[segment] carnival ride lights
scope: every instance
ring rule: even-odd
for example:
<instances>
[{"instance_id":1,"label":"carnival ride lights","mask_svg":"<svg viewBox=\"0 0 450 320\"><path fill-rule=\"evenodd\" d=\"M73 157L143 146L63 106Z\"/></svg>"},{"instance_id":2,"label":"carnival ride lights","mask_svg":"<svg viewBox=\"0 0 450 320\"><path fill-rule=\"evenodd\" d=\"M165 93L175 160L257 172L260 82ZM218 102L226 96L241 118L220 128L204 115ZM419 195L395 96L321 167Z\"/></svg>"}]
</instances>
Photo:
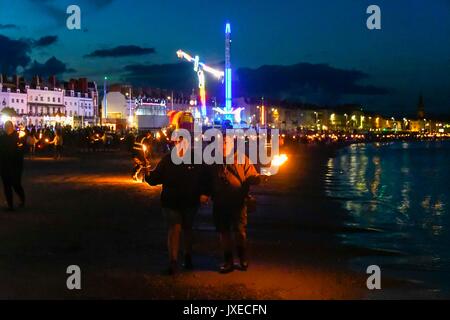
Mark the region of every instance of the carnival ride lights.
<instances>
[{"instance_id":1,"label":"carnival ride lights","mask_svg":"<svg viewBox=\"0 0 450 320\"><path fill-rule=\"evenodd\" d=\"M234 122L239 123L241 122L241 112L246 109L241 107L232 109L230 111L225 108L214 107L213 110L219 113L220 114L225 116L225 119L229 119L231 117L233 118L229 120L233 120L234 118Z\"/></svg>"},{"instance_id":2,"label":"carnival ride lights","mask_svg":"<svg viewBox=\"0 0 450 320\"><path fill-rule=\"evenodd\" d=\"M225 114L232 114L232 86L231 51L231 24L227 22L225 30L226 37L225 38L225 97L226 101L225 108ZM238 115L240 119L240 110Z\"/></svg>"},{"instance_id":3,"label":"carnival ride lights","mask_svg":"<svg viewBox=\"0 0 450 320\"><path fill-rule=\"evenodd\" d=\"M197 74L199 83L199 91L201 103L201 114L203 118L206 118L206 90L205 85L206 85L204 72L210 73L219 80L223 81L225 75L223 71L220 71L210 67L202 62L200 62L199 56L192 57L192 56L181 50L177 50L177 55L179 59L183 59L189 62L194 64L194 70Z\"/></svg>"},{"instance_id":4,"label":"carnival ride lights","mask_svg":"<svg viewBox=\"0 0 450 320\"><path fill-rule=\"evenodd\" d=\"M203 119L206 119L206 100L205 77L204 72L210 73L223 82L225 82L225 105L223 108L219 107L214 107L213 110L222 116L226 120L236 123L241 123L241 113L245 108L232 108L232 79L231 56L231 27L230 23L226 23L225 30L225 70L221 71L211 68L200 61L198 56L193 57L181 50L177 51L178 57L194 64L194 71L197 72L199 83L199 87L201 103L201 115Z\"/></svg>"},{"instance_id":5,"label":"carnival ride lights","mask_svg":"<svg viewBox=\"0 0 450 320\"><path fill-rule=\"evenodd\" d=\"M245 108L233 108L232 103L232 77L231 54L231 27L230 23L226 23L225 30L225 108L215 107L213 110L220 114L224 116L225 120L230 120L231 122L240 123L242 119L241 118L241 113Z\"/></svg>"}]
</instances>

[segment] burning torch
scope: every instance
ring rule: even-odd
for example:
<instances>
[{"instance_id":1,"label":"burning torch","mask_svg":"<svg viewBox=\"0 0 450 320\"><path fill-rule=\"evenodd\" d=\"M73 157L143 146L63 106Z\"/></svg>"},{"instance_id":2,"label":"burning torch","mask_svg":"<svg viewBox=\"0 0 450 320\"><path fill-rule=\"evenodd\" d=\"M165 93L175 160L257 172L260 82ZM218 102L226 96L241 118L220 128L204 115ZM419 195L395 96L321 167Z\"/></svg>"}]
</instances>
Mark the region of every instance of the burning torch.
<instances>
[{"instance_id":1,"label":"burning torch","mask_svg":"<svg viewBox=\"0 0 450 320\"><path fill-rule=\"evenodd\" d=\"M272 159L270 167L261 167L260 172L261 175L268 176L272 176L277 174L279 170L279 168L285 164L288 160L288 156L285 154L281 154L279 155L275 155Z\"/></svg>"}]
</instances>

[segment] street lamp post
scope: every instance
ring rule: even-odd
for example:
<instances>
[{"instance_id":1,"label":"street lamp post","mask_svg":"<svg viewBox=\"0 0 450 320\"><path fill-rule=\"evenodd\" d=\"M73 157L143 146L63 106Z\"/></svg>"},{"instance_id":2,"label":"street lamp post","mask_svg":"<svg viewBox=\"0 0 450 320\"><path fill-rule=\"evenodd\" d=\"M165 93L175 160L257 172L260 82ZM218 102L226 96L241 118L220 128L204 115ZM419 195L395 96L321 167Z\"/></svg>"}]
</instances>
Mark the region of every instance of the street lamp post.
<instances>
[{"instance_id":1,"label":"street lamp post","mask_svg":"<svg viewBox=\"0 0 450 320\"><path fill-rule=\"evenodd\" d=\"M99 124L97 122L98 110L99 106L98 91L97 85L96 81L94 81L95 95L95 108L93 110L94 117L94 121L95 125ZM94 103L94 98L93 101ZM101 117L100 118L101 120ZM100 124L101 126L101 123Z\"/></svg>"},{"instance_id":2,"label":"street lamp post","mask_svg":"<svg viewBox=\"0 0 450 320\"><path fill-rule=\"evenodd\" d=\"M315 116L315 129L319 129L318 120L318 112L314 112Z\"/></svg>"},{"instance_id":3,"label":"street lamp post","mask_svg":"<svg viewBox=\"0 0 450 320\"><path fill-rule=\"evenodd\" d=\"M132 95L132 91L130 86L129 91L129 93L127 94L129 97L129 115L130 119L132 115L132 105L131 107L132 103L131 105Z\"/></svg>"},{"instance_id":4,"label":"street lamp post","mask_svg":"<svg viewBox=\"0 0 450 320\"><path fill-rule=\"evenodd\" d=\"M170 97L169 95L167 98L167 101L168 99L171 103L171 108L172 112L174 108L173 95L173 90Z\"/></svg>"},{"instance_id":5,"label":"street lamp post","mask_svg":"<svg viewBox=\"0 0 450 320\"><path fill-rule=\"evenodd\" d=\"M132 107L132 102L131 104L132 96L132 90L130 85L129 91L125 94L128 100L129 115L127 121L130 127L132 127L133 122Z\"/></svg>"},{"instance_id":6,"label":"street lamp post","mask_svg":"<svg viewBox=\"0 0 450 320\"><path fill-rule=\"evenodd\" d=\"M262 123L262 125L266 125L266 129L268 126L268 118L267 118L268 116L266 108L264 104L264 97L262 97L262 106L261 104L262 111L264 115L263 117L264 119L264 123Z\"/></svg>"},{"instance_id":7,"label":"street lamp post","mask_svg":"<svg viewBox=\"0 0 450 320\"><path fill-rule=\"evenodd\" d=\"M107 109L107 82L108 78L106 75L104 78L104 97L105 103L104 107L105 111L104 113L105 115L105 119L107 119L107 114L108 116Z\"/></svg>"}]
</instances>

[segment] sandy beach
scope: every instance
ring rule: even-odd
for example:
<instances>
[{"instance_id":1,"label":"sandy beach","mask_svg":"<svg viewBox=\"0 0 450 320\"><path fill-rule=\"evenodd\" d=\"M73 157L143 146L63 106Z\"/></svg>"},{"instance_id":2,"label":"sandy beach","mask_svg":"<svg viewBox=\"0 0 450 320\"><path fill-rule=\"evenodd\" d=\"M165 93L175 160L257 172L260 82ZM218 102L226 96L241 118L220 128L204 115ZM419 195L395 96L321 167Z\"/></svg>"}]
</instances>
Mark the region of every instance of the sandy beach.
<instances>
[{"instance_id":1,"label":"sandy beach","mask_svg":"<svg viewBox=\"0 0 450 320\"><path fill-rule=\"evenodd\" d=\"M255 188L252 193L258 198L258 211L249 217L250 268L248 272L236 271L227 275L217 274L217 267L221 260L218 238L212 224L210 207L203 207L197 216L195 228L194 261L196 268L193 272L184 272L175 278L161 275L166 265L166 230L159 203L160 188L132 181L130 175L131 164L128 155L122 152L71 155L60 161L41 157L26 161L24 183L28 197L27 207L12 213L0 211L0 299L89 299L93 298L110 299L365 299L374 297L366 287L366 273L350 271L346 261L353 256L368 254L362 249L343 247L335 236L346 229L343 224L347 216L337 203L325 197L323 189L323 177L326 162L333 151L326 149L317 149L305 146L289 155L289 164L266 184ZM82 271L82 290L69 291L66 287L66 268L70 265L79 265ZM383 285L386 289L399 287L396 281L384 280Z\"/></svg>"}]
</instances>

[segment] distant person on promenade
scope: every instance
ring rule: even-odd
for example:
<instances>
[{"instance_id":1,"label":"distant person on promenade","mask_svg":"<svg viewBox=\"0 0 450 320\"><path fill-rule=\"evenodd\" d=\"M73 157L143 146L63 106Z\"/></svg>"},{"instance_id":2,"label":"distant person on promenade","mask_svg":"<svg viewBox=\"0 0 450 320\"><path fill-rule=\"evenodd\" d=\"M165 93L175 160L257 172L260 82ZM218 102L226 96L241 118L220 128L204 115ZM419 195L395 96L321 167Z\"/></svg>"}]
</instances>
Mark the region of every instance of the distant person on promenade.
<instances>
[{"instance_id":1,"label":"distant person on promenade","mask_svg":"<svg viewBox=\"0 0 450 320\"><path fill-rule=\"evenodd\" d=\"M193 232L192 232L194 217L197 212L200 205L203 183L201 182L202 172L202 166L185 164L176 165L172 160L171 153L167 153L158 164L155 169L146 176L146 180L151 186L162 185L161 201L162 207L162 211L168 223L168 244L169 263L168 274L173 275L178 274L178 258L181 233L183 233L184 243L184 267L187 271L193 269L192 254L192 242ZM175 144L177 154L181 159L184 155L183 140L181 139Z\"/></svg>"},{"instance_id":2,"label":"distant person on promenade","mask_svg":"<svg viewBox=\"0 0 450 320\"><path fill-rule=\"evenodd\" d=\"M54 159L57 160L62 158L63 146L63 138L62 133L60 130L56 130L54 139L48 144L54 144Z\"/></svg>"},{"instance_id":3,"label":"distant person on promenade","mask_svg":"<svg viewBox=\"0 0 450 320\"><path fill-rule=\"evenodd\" d=\"M226 136L224 140L224 164L219 164L210 166L208 176L213 204L213 214L215 226L220 235L221 244L224 254L224 263L220 268L220 273L228 273L234 270L233 242L232 231L234 234L235 244L241 270L245 271L248 267L247 252L247 219L250 185L260 184L260 177L254 166L249 161L248 157L245 156L245 164L238 164L238 160L237 155L234 151L233 137ZM226 164L225 158L230 155L234 152L234 164Z\"/></svg>"},{"instance_id":4,"label":"distant person on promenade","mask_svg":"<svg viewBox=\"0 0 450 320\"><path fill-rule=\"evenodd\" d=\"M27 135L26 139L26 143L29 148L30 157L33 158L35 154L36 150L36 145L38 142L38 138L37 140L35 129L33 128Z\"/></svg>"},{"instance_id":5,"label":"distant person on promenade","mask_svg":"<svg viewBox=\"0 0 450 320\"><path fill-rule=\"evenodd\" d=\"M0 174L2 179L5 197L7 202L8 208L10 211L14 211L13 194L13 189L20 199L20 205L22 208L25 204L25 193L21 183L21 180L23 168L23 161L24 155L23 151L24 145L15 129L14 125L10 120L4 123L5 133L0 136Z\"/></svg>"}]
</instances>

